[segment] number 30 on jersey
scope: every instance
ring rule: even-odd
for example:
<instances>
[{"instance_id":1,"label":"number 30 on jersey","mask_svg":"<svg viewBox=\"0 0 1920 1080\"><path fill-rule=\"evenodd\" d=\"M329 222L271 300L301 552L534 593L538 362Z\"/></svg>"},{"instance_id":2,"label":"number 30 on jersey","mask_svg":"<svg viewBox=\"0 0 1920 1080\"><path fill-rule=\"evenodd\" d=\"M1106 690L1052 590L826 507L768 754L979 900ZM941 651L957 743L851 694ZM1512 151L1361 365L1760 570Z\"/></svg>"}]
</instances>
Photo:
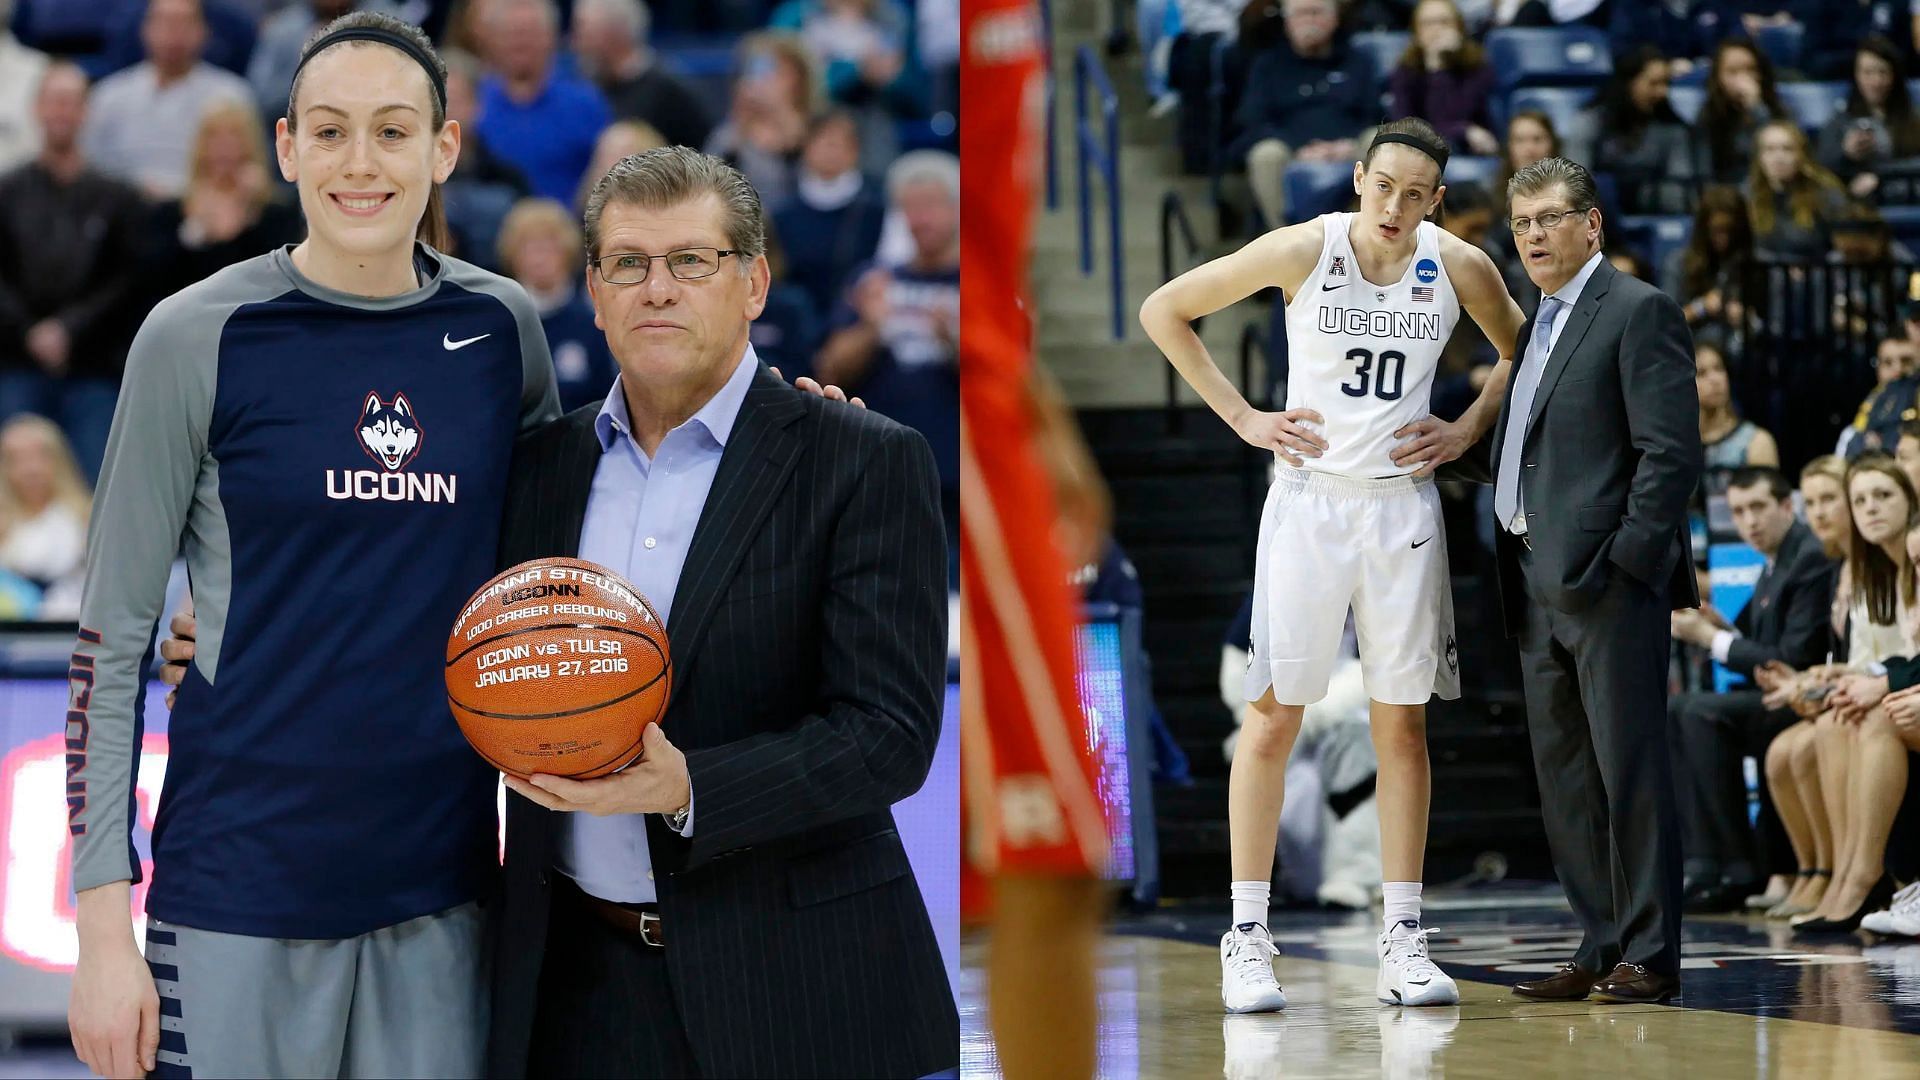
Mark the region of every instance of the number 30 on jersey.
<instances>
[{"instance_id":1,"label":"number 30 on jersey","mask_svg":"<svg viewBox=\"0 0 1920 1080\"><path fill-rule=\"evenodd\" d=\"M1376 355L1368 350L1356 348L1346 354L1348 360L1356 362L1357 366L1354 375L1355 383L1342 382L1340 389L1351 397L1366 397L1370 393L1378 399L1390 401L1401 398L1406 356L1401 352L1389 350L1377 354L1380 365L1377 371L1372 368Z\"/></svg>"}]
</instances>

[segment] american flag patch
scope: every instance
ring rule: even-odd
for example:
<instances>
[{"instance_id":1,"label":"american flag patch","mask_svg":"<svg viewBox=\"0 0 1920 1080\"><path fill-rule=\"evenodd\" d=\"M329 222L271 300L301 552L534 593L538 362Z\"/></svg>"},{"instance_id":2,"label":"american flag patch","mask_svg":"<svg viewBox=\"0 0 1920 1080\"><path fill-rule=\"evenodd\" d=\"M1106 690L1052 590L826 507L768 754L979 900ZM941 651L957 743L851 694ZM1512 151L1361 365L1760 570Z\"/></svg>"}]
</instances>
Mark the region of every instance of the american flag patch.
<instances>
[{"instance_id":1,"label":"american flag patch","mask_svg":"<svg viewBox=\"0 0 1920 1080\"><path fill-rule=\"evenodd\" d=\"M1412 300L1419 302L1433 302L1434 298L1434 288L1425 286L1411 286Z\"/></svg>"}]
</instances>

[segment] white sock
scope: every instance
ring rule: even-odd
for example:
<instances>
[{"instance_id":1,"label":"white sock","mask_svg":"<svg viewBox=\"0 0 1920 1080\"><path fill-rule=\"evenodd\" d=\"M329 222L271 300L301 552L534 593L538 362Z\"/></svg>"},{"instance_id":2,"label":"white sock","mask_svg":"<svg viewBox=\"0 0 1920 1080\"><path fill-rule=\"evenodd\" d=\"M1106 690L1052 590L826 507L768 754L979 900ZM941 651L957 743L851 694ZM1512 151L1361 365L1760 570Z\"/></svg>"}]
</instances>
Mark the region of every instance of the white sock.
<instances>
[{"instance_id":1,"label":"white sock","mask_svg":"<svg viewBox=\"0 0 1920 1080\"><path fill-rule=\"evenodd\" d=\"M1384 927L1387 932L1391 932L1403 923L1408 924L1404 929L1416 931L1420 928L1422 882L1383 882L1382 889L1384 908Z\"/></svg>"},{"instance_id":2,"label":"white sock","mask_svg":"<svg viewBox=\"0 0 1920 1080\"><path fill-rule=\"evenodd\" d=\"M1232 921L1236 927L1251 923L1257 924L1264 928L1267 924L1271 885L1270 881L1232 881L1230 888L1233 912Z\"/></svg>"}]
</instances>

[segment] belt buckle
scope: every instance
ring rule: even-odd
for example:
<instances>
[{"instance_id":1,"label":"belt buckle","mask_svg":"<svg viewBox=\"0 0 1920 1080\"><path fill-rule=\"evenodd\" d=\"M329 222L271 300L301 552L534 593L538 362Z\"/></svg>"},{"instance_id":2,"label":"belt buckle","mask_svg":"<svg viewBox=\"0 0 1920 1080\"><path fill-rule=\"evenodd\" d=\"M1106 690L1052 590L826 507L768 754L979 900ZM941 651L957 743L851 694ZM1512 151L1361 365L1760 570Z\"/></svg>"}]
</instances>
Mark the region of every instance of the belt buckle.
<instances>
[{"instance_id":1,"label":"belt buckle","mask_svg":"<svg viewBox=\"0 0 1920 1080\"><path fill-rule=\"evenodd\" d=\"M661 930L661 919L657 913L649 912L639 912L638 934L643 943L653 948L664 948L664 942Z\"/></svg>"}]
</instances>

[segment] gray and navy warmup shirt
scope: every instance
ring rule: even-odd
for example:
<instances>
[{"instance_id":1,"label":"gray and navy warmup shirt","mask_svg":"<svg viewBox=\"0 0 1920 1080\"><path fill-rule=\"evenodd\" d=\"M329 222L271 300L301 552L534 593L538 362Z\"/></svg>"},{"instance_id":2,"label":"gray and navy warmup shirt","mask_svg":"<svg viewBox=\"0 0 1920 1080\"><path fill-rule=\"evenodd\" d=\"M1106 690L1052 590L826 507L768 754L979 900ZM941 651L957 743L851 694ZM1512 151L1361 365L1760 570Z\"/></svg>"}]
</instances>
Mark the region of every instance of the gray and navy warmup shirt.
<instances>
[{"instance_id":1,"label":"gray and navy warmup shirt","mask_svg":"<svg viewBox=\"0 0 1920 1080\"><path fill-rule=\"evenodd\" d=\"M475 899L497 862L496 775L466 744L444 703L443 648L461 603L492 574L514 436L558 415L554 373L536 309L517 284L421 246L415 252L426 283L407 294L375 300L336 292L303 277L285 248L228 268L160 303L142 325L130 354L92 515L87 577L66 730L74 889L141 877L132 841L145 674L173 557L185 554L198 621L198 645L170 723L170 760L155 821L149 915L216 932L288 938L346 938Z\"/></svg>"}]
</instances>

